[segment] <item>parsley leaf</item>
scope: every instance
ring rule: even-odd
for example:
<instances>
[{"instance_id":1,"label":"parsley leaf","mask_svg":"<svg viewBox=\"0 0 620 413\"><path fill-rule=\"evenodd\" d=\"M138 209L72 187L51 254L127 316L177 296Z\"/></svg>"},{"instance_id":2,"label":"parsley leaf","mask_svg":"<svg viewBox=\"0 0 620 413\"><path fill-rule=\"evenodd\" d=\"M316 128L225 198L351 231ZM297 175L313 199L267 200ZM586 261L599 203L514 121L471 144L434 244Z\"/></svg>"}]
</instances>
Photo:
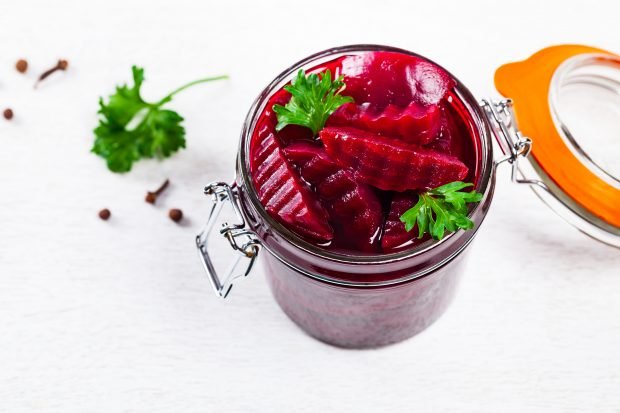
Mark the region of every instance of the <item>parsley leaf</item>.
<instances>
[{"instance_id":1,"label":"parsley leaf","mask_svg":"<svg viewBox=\"0 0 620 413\"><path fill-rule=\"evenodd\" d=\"M349 102L354 102L352 97L339 95L345 85L343 75L334 80L329 69L320 75L316 74L305 75L304 70L299 70L296 78L292 80L291 84L284 87L292 96L289 102L284 106L276 104L273 109L277 116L278 123L275 130L279 131L289 124L299 125L310 128L315 136L322 129L329 116L340 106Z\"/></svg>"},{"instance_id":2,"label":"parsley leaf","mask_svg":"<svg viewBox=\"0 0 620 413\"><path fill-rule=\"evenodd\" d=\"M133 163L143 158L164 158L168 157L181 148L185 148L185 128L181 125L183 118L176 112L161 107L171 101L173 96L183 90L200 83L226 78L222 76L202 79L189 83L177 89L156 103L150 103L143 100L140 91L144 78L144 70L133 65L132 70L134 83L132 87L125 85L117 87L115 93L110 96L107 103L101 97L99 101L99 111L100 117L98 126L94 129L95 141L91 151L105 159L109 169L114 172L127 172L131 170Z\"/></svg>"},{"instance_id":3,"label":"parsley leaf","mask_svg":"<svg viewBox=\"0 0 620 413\"><path fill-rule=\"evenodd\" d=\"M467 216L467 204L478 202L482 199L482 194L473 190L469 192L461 192L462 189L473 186L473 184L455 181L420 194L417 203L399 218L405 225L406 231L411 231L417 223L418 230L418 238L422 238L427 231L433 239L442 240L446 230L455 231L460 228L465 230L472 229L474 224Z\"/></svg>"}]
</instances>

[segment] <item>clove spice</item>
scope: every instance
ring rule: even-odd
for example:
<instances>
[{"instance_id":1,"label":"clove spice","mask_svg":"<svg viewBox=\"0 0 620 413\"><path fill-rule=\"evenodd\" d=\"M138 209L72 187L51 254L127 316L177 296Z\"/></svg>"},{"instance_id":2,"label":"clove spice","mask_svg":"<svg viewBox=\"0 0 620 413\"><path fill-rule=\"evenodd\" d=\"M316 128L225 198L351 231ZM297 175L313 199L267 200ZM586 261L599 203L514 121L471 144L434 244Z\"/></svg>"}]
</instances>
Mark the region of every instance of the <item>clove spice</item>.
<instances>
[{"instance_id":1,"label":"clove spice","mask_svg":"<svg viewBox=\"0 0 620 413\"><path fill-rule=\"evenodd\" d=\"M10 120L13 118L14 114L12 110L13 109L8 108L3 111L3 116L6 120Z\"/></svg>"},{"instance_id":2,"label":"clove spice","mask_svg":"<svg viewBox=\"0 0 620 413\"><path fill-rule=\"evenodd\" d=\"M156 190L154 192L148 191L146 196L145 199L146 202L154 205L159 195L167 188L169 184L169 180L167 178L162 185Z\"/></svg>"},{"instance_id":3,"label":"clove spice","mask_svg":"<svg viewBox=\"0 0 620 413\"><path fill-rule=\"evenodd\" d=\"M28 62L24 59L20 59L16 62L15 66L16 70L20 73L22 73L22 74L26 72L28 68Z\"/></svg>"},{"instance_id":4,"label":"clove spice","mask_svg":"<svg viewBox=\"0 0 620 413\"><path fill-rule=\"evenodd\" d=\"M59 59L55 66L42 73L35 84L35 89L39 83L48 77L52 74L57 71L65 71L68 67L68 61L63 59Z\"/></svg>"}]
</instances>

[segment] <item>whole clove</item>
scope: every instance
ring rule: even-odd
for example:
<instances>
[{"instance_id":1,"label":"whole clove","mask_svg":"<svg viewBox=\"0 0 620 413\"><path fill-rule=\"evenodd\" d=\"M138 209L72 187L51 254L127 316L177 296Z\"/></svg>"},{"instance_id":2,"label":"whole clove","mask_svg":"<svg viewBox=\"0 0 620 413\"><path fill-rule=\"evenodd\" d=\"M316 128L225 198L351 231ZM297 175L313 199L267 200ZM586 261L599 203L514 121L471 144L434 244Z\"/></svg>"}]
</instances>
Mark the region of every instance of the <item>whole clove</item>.
<instances>
[{"instance_id":1,"label":"whole clove","mask_svg":"<svg viewBox=\"0 0 620 413\"><path fill-rule=\"evenodd\" d=\"M10 120L13 118L14 114L12 109L8 108L6 108L3 112L3 116L6 120Z\"/></svg>"},{"instance_id":2,"label":"whole clove","mask_svg":"<svg viewBox=\"0 0 620 413\"><path fill-rule=\"evenodd\" d=\"M16 70L20 73L24 73L27 71L28 67L28 62L24 59L20 59L16 62L15 66Z\"/></svg>"},{"instance_id":3,"label":"whole clove","mask_svg":"<svg viewBox=\"0 0 620 413\"><path fill-rule=\"evenodd\" d=\"M180 222L183 218L183 214L182 210L178 209L174 208L176 209L170 209L169 214L170 219L175 222L177 223Z\"/></svg>"},{"instance_id":4,"label":"whole clove","mask_svg":"<svg viewBox=\"0 0 620 413\"><path fill-rule=\"evenodd\" d=\"M65 71L68 67L68 61L63 59L58 60L58 61L55 66L42 73L35 84L35 87L42 81L44 80L52 74L57 71Z\"/></svg>"},{"instance_id":5,"label":"whole clove","mask_svg":"<svg viewBox=\"0 0 620 413\"><path fill-rule=\"evenodd\" d=\"M169 180L167 178L162 185L156 190L154 192L148 191L145 200L148 203L155 204L156 201L159 195L167 188L169 184Z\"/></svg>"},{"instance_id":6,"label":"whole clove","mask_svg":"<svg viewBox=\"0 0 620 413\"><path fill-rule=\"evenodd\" d=\"M100 210L98 214L99 218L104 221L109 219L111 215L111 213L109 209L105 208L101 210Z\"/></svg>"}]
</instances>

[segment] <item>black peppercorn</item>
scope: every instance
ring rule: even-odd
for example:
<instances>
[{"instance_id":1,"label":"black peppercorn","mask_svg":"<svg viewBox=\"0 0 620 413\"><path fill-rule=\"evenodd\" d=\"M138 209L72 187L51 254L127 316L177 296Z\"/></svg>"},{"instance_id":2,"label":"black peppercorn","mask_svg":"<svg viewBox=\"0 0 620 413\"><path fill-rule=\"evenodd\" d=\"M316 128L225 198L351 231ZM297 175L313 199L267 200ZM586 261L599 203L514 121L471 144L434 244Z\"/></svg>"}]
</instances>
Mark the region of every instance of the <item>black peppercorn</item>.
<instances>
[{"instance_id":1,"label":"black peppercorn","mask_svg":"<svg viewBox=\"0 0 620 413\"><path fill-rule=\"evenodd\" d=\"M99 218L103 220L107 220L110 218L111 214L110 210L106 208L101 210L100 210L98 214Z\"/></svg>"},{"instance_id":2,"label":"black peppercorn","mask_svg":"<svg viewBox=\"0 0 620 413\"><path fill-rule=\"evenodd\" d=\"M25 73L27 71L28 67L28 63L26 60L22 59L21 59L17 61L15 65L17 71L21 73Z\"/></svg>"},{"instance_id":3,"label":"black peppercorn","mask_svg":"<svg viewBox=\"0 0 620 413\"><path fill-rule=\"evenodd\" d=\"M170 219L177 223L181 221L183 217L183 212L179 209L172 209L169 211L169 215Z\"/></svg>"}]
</instances>

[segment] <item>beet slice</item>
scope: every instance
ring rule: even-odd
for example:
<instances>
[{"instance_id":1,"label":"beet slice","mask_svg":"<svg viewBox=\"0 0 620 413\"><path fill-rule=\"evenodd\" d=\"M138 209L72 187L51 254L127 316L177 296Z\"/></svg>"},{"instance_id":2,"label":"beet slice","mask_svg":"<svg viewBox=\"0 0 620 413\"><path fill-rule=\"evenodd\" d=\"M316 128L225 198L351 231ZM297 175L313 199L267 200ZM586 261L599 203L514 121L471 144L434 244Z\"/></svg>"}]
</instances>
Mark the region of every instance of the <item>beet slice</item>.
<instances>
[{"instance_id":1,"label":"beet slice","mask_svg":"<svg viewBox=\"0 0 620 413\"><path fill-rule=\"evenodd\" d=\"M342 73L345 78L346 87L345 94L353 97L358 104L369 102L382 108L390 104L404 107L413 101L425 105L431 105L439 103L445 96L448 90L454 87L456 82L445 70L425 59L396 52L378 52L349 56L342 61Z\"/></svg>"},{"instance_id":2,"label":"beet slice","mask_svg":"<svg viewBox=\"0 0 620 413\"><path fill-rule=\"evenodd\" d=\"M451 123L446 114L443 112L440 121L440 125L439 132L436 138L425 147L450 155L457 155L453 146L455 142L454 140L455 136Z\"/></svg>"},{"instance_id":3,"label":"beet slice","mask_svg":"<svg viewBox=\"0 0 620 413\"><path fill-rule=\"evenodd\" d=\"M401 193L396 193L391 200L390 207L387 217L384 224L381 245L384 252L391 252L409 241L417 242L417 227L414 227L411 231L407 232L404 224L399 218L409 209L413 207L418 200L418 195L414 192L408 191ZM408 244L407 246L413 245Z\"/></svg>"},{"instance_id":4,"label":"beet slice","mask_svg":"<svg viewBox=\"0 0 620 413\"><path fill-rule=\"evenodd\" d=\"M352 126L382 135L398 138L406 142L423 145L429 143L438 135L441 125L441 109L436 105L423 105L416 102L412 102L404 108L391 104L387 105L383 110L377 110L368 104L357 105L353 103L349 103L342 106L329 118L327 124L331 126Z\"/></svg>"},{"instance_id":5,"label":"beet slice","mask_svg":"<svg viewBox=\"0 0 620 413\"><path fill-rule=\"evenodd\" d=\"M316 196L301 180L286 160L280 146L273 133L267 133L258 144L252 148L252 168L254 175L254 180L260 201L270 215L298 234L320 242L326 242L333 239L333 230L328 221L328 214L318 200Z\"/></svg>"},{"instance_id":6,"label":"beet slice","mask_svg":"<svg viewBox=\"0 0 620 413\"><path fill-rule=\"evenodd\" d=\"M464 179L468 172L467 166L457 158L426 148L404 143L400 141L353 128L341 127L326 127L319 134L328 154L341 166L351 168L356 179L380 189L399 191L434 188L450 182Z\"/></svg>"},{"instance_id":7,"label":"beet slice","mask_svg":"<svg viewBox=\"0 0 620 413\"><path fill-rule=\"evenodd\" d=\"M288 160L298 167L301 177L314 187L322 203L328 211L337 231L336 238L362 251L368 252L377 250L378 242L378 236L383 219L381 203L372 188L365 184L356 181L352 171L342 168L320 147L311 143L299 142L291 145L284 149L284 153Z\"/></svg>"}]
</instances>

